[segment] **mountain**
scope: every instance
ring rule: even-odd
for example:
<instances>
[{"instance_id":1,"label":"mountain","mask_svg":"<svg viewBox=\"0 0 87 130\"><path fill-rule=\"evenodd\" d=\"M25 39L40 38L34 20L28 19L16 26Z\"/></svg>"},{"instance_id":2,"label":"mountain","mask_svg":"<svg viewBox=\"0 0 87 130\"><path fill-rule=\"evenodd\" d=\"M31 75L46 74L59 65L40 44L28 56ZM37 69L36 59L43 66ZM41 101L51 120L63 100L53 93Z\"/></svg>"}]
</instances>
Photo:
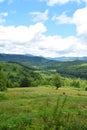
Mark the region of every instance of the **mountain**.
<instances>
[{"instance_id":1,"label":"mountain","mask_svg":"<svg viewBox=\"0 0 87 130\"><path fill-rule=\"evenodd\" d=\"M51 58L47 58L49 59L59 61L68 61L81 60L87 60L87 57L85 56L83 57L61 57Z\"/></svg>"},{"instance_id":2,"label":"mountain","mask_svg":"<svg viewBox=\"0 0 87 130\"><path fill-rule=\"evenodd\" d=\"M23 62L30 63L28 64L35 66L33 65L37 66L35 65L41 65L49 61L48 59L42 57L29 55L25 55L11 54L0 54L0 61L3 62L1 61L6 62L10 62L8 61L13 62Z\"/></svg>"},{"instance_id":3,"label":"mountain","mask_svg":"<svg viewBox=\"0 0 87 130\"><path fill-rule=\"evenodd\" d=\"M63 57L49 58L45 58L40 56L36 56L29 54L22 55L18 54L0 54L0 61L5 61L5 62L9 61L18 62L30 62L34 64L40 64L38 63L42 64L50 61L68 61L83 60L87 60L87 57Z\"/></svg>"}]
</instances>

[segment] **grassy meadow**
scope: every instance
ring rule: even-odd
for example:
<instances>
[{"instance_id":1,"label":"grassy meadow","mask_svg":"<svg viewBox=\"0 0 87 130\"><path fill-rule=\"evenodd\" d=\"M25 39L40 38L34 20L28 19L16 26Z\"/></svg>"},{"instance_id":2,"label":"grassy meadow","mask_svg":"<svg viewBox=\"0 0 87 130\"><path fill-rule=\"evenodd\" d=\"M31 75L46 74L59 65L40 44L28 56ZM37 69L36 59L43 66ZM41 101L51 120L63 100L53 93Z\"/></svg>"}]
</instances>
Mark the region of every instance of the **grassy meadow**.
<instances>
[{"instance_id":1,"label":"grassy meadow","mask_svg":"<svg viewBox=\"0 0 87 130\"><path fill-rule=\"evenodd\" d=\"M0 130L87 130L87 91L80 91L79 89L65 88L60 88L57 90L53 87L30 87L26 88L7 88L9 89L5 92L0 92Z\"/></svg>"}]
</instances>

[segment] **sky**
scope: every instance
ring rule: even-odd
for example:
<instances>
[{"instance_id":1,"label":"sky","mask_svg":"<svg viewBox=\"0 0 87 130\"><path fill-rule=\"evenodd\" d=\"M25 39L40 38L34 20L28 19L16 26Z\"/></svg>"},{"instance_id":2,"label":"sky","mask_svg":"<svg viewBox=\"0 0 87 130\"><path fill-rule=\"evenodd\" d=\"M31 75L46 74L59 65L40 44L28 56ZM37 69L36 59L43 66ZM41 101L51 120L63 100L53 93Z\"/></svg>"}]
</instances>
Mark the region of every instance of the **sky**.
<instances>
[{"instance_id":1,"label":"sky","mask_svg":"<svg viewBox=\"0 0 87 130\"><path fill-rule=\"evenodd\" d=\"M0 0L0 53L13 54L30 54L38 56L49 57L63 57L61 56L70 57L78 57L87 56L87 0Z\"/></svg>"}]
</instances>

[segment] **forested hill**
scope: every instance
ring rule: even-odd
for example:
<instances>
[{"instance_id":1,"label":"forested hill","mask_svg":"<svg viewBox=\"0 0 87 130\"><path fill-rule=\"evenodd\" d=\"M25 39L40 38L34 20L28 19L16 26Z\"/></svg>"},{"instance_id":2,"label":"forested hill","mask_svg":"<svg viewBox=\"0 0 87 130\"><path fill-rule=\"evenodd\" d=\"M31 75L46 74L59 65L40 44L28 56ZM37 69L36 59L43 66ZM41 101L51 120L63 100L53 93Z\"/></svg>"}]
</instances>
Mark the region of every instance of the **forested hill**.
<instances>
[{"instance_id":1,"label":"forested hill","mask_svg":"<svg viewBox=\"0 0 87 130\"><path fill-rule=\"evenodd\" d=\"M28 85L29 86L35 86L33 85L37 86L37 85L40 81L41 77L39 73L35 72L35 69L28 67L25 66L18 63L12 62L0 62L0 74L1 78L0 81L2 81L4 82L2 83L8 84L5 86L10 87L24 87ZM4 74L4 78L3 76ZM0 82L1 84L2 82Z\"/></svg>"},{"instance_id":2,"label":"forested hill","mask_svg":"<svg viewBox=\"0 0 87 130\"><path fill-rule=\"evenodd\" d=\"M69 61L58 61L50 59L48 59L41 57L29 55L21 55L5 54L0 54L0 62L18 62L16 63L25 67L28 67L28 69L31 68L29 69L33 69L33 68L42 70L46 71L46 72L51 70L54 71L54 70L61 74L61 75L71 77L78 77L87 79L87 60L84 60L83 61L84 58L81 59L83 60L76 60L72 61L71 62L69 58ZM86 56L85 58L86 59Z\"/></svg>"},{"instance_id":3,"label":"forested hill","mask_svg":"<svg viewBox=\"0 0 87 130\"><path fill-rule=\"evenodd\" d=\"M37 63L41 62L42 63L50 61L63 61L61 62L68 61L74 61L78 60L83 61L81 60L86 61L87 59L87 57L64 57L50 58L46 58L39 56L27 55L13 54L0 54L0 61L8 61L21 62L28 62L29 61L35 63L36 62Z\"/></svg>"},{"instance_id":4,"label":"forested hill","mask_svg":"<svg viewBox=\"0 0 87 130\"><path fill-rule=\"evenodd\" d=\"M57 72L64 76L73 77L75 77L87 79L87 60L76 60L74 61L69 61L63 62L59 62L53 65L51 64L45 67L47 67L47 69L56 69Z\"/></svg>"},{"instance_id":5,"label":"forested hill","mask_svg":"<svg viewBox=\"0 0 87 130\"><path fill-rule=\"evenodd\" d=\"M28 55L30 56L26 55L10 54L0 54L0 61L6 62L10 62L8 61L13 62L20 62L18 63L22 62L26 62L27 64L27 61L29 65L34 65L32 66L36 65L40 65L45 63L49 61L48 59L42 57L36 56L35 56L30 55L32 56Z\"/></svg>"}]
</instances>

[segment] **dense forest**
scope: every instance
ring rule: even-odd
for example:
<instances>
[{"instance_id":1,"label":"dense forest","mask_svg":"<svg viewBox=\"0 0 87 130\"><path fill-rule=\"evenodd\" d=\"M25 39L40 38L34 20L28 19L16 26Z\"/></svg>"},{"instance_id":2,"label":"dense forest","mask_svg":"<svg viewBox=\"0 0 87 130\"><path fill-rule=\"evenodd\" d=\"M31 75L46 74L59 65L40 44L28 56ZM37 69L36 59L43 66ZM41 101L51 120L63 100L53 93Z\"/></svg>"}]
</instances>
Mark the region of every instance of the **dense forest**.
<instances>
[{"instance_id":1,"label":"dense forest","mask_svg":"<svg viewBox=\"0 0 87 130\"><path fill-rule=\"evenodd\" d=\"M71 77L76 77L80 78L87 79L87 61L81 60L76 60L74 61L68 61L55 63L54 65L52 64L47 65L47 69L56 69L58 73L59 73L64 76Z\"/></svg>"}]
</instances>

